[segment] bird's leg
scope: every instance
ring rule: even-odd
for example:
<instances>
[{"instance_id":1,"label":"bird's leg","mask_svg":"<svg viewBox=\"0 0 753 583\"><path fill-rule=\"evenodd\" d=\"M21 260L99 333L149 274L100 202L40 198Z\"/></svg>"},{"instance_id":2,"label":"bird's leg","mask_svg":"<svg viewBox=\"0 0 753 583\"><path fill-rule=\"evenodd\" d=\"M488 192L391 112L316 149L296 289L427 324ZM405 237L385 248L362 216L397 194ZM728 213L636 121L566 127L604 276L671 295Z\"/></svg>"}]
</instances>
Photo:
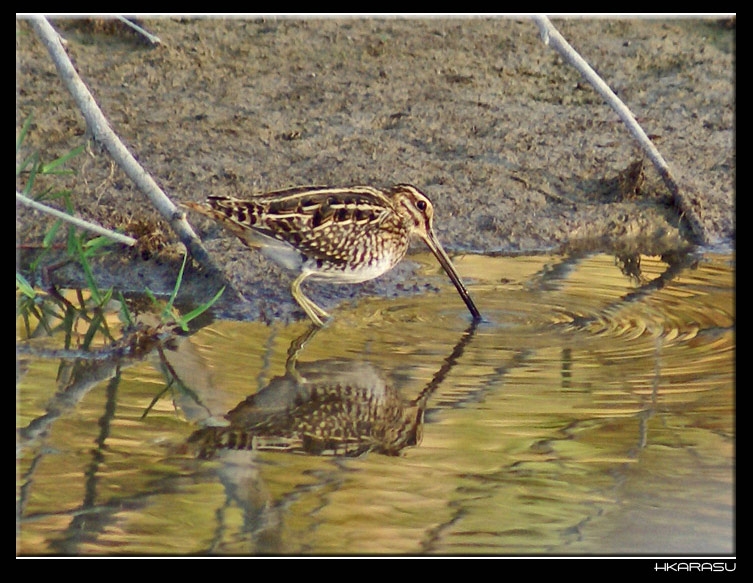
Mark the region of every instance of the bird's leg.
<instances>
[{"instance_id":1,"label":"bird's leg","mask_svg":"<svg viewBox=\"0 0 753 583\"><path fill-rule=\"evenodd\" d=\"M316 326L324 327L325 321L330 319L330 315L311 300L301 291L301 284L311 273L304 272L295 279L291 286L291 292L294 298L303 309Z\"/></svg>"}]
</instances>

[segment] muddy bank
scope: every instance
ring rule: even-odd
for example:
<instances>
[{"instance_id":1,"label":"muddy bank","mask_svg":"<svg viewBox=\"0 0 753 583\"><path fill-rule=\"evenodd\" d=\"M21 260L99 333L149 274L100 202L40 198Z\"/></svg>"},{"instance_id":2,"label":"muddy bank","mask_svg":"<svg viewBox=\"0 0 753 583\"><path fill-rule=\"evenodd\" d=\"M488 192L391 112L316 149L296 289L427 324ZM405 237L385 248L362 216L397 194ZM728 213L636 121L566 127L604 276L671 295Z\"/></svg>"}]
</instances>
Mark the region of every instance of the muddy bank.
<instances>
[{"instance_id":1,"label":"muddy bank","mask_svg":"<svg viewBox=\"0 0 753 583\"><path fill-rule=\"evenodd\" d=\"M155 47L114 25L73 20L52 21L68 42L68 53L118 134L171 199L199 201L209 193L241 195L305 184L416 184L436 203L436 230L448 251L483 253L535 252L569 245L575 247L635 246L658 252L684 245L688 236L661 180L649 164L636 171L642 156L616 115L539 37L536 26L527 19L164 19L143 19L140 23L164 43ZM735 25L731 20L600 20L568 19L554 24L629 106L681 181L699 194L694 206L712 244L734 242L734 113ZM76 176L39 180L37 193L49 186L71 189L74 206L84 218L150 238L147 253L122 253L96 265L102 287L170 289L179 265L175 238L132 184L97 148L71 162ZM20 158L35 148L48 161L83 143L85 125L28 22L16 20L16 133L30 114L34 121ZM210 223L194 216L190 219L234 285L245 292L245 303L228 297L225 314L267 320L301 315L288 293L289 276ZM360 294L397 294L425 289L408 261L378 281L356 286L312 286L312 296L326 306ZM52 220L17 206L16 225L22 270L36 252L32 248L49 228ZM184 289L193 299L208 299L217 283L192 266ZM64 283L81 277L71 265L52 276Z\"/></svg>"}]
</instances>

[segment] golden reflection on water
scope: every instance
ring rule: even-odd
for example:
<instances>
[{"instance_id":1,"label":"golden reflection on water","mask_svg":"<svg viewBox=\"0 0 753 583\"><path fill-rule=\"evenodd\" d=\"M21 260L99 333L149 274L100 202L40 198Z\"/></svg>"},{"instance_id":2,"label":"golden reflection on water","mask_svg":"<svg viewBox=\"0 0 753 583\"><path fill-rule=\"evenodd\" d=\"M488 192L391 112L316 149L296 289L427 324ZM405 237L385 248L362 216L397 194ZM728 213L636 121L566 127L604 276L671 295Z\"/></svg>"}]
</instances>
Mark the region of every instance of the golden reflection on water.
<instances>
[{"instance_id":1,"label":"golden reflection on water","mask_svg":"<svg viewBox=\"0 0 753 583\"><path fill-rule=\"evenodd\" d=\"M20 554L593 554L726 554L734 552L734 257L709 254L692 262L648 256L623 258L597 254L588 256L462 257L455 260L486 320L474 328L452 287L427 257L424 276L442 288L440 293L394 299L370 299L336 308L334 324L312 336L291 360L290 345L308 329L306 324L264 326L258 323L215 322L186 339L162 361L155 357L98 371L68 406L55 399L61 369L59 361L22 356L18 385L17 550ZM396 441L397 419L416 423L414 439ZM188 391L173 385L156 404L153 398L165 389L167 367L183 381ZM212 448L201 450L195 435L221 435ZM326 428L328 442L310 438ZM224 447L232 430L234 448Z\"/></svg>"}]
</instances>

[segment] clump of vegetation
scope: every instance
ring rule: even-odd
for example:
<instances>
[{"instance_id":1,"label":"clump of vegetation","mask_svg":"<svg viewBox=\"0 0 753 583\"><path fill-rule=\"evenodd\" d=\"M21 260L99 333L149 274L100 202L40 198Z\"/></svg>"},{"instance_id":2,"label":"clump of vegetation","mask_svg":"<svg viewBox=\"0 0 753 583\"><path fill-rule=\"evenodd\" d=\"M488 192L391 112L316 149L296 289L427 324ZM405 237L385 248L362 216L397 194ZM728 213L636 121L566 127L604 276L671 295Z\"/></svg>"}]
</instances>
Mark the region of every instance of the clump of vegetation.
<instances>
[{"instance_id":1,"label":"clump of vegetation","mask_svg":"<svg viewBox=\"0 0 753 583\"><path fill-rule=\"evenodd\" d=\"M117 340L110 329L105 314L113 301L114 289L100 290L90 264L96 256L113 251L113 239L110 234L93 236L86 230L82 230L64 217L55 219L39 244L41 251L30 264L28 274L39 273L41 264L61 230L66 227L65 254L68 260L77 262L82 270L86 287L68 294L63 293L51 284L34 285L28 276L16 271L17 317L22 319L27 338L33 338L43 332L50 335L62 328L65 333L65 348L90 349L98 333L108 345L121 344L126 336L138 328L122 294L117 294L124 337ZM50 162L44 162L37 151L27 154L16 167L16 178L22 180L23 186L16 195L38 203L45 201L62 201L65 213L72 218L74 214L73 196L70 190L59 190L49 187L37 192L37 177L42 176L66 175L75 172L65 166L85 149L85 145L81 145ZM151 300L152 310L158 314L162 329L178 329L189 331L188 323L207 310L217 301L224 290L220 290L214 298L186 314L180 314L174 305L182 280L187 256L185 256L170 297L162 302L147 288L143 293ZM25 121L16 142L17 161L30 128L32 119L30 115ZM80 338L79 342L73 342L74 336Z\"/></svg>"}]
</instances>

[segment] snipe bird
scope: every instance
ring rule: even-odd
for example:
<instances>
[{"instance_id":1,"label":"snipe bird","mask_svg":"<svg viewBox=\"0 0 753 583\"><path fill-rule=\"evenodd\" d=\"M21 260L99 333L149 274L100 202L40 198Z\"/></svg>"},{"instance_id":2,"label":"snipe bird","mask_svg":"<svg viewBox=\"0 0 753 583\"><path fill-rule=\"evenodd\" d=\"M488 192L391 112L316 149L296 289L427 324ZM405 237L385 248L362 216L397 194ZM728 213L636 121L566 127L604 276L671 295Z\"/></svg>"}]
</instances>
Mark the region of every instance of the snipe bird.
<instances>
[{"instance_id":1,"label":"snipe bird","mask_svg":"<svg viewBox=\"0 0 753 583\"><path fill-rule=\"evenodd\" d=\"M366 186L342 187L297 187L241 199L224 196L209 196L205 204L183 203L189 208L216 220L251 248L259 248L263 254L282 266L298 273L291 286L292 295L314 323L321 327L331 316L301 291L301 284L306 280L340 283L358 283L373 279L392 269L406 255L412 234L418 236L430 249L450 278L474 319L481 320L480 314L449 257L437 239L433 227L434 207L425 194L409 184L400 184L384 190Z\"/></svg>"}]
</instances>

